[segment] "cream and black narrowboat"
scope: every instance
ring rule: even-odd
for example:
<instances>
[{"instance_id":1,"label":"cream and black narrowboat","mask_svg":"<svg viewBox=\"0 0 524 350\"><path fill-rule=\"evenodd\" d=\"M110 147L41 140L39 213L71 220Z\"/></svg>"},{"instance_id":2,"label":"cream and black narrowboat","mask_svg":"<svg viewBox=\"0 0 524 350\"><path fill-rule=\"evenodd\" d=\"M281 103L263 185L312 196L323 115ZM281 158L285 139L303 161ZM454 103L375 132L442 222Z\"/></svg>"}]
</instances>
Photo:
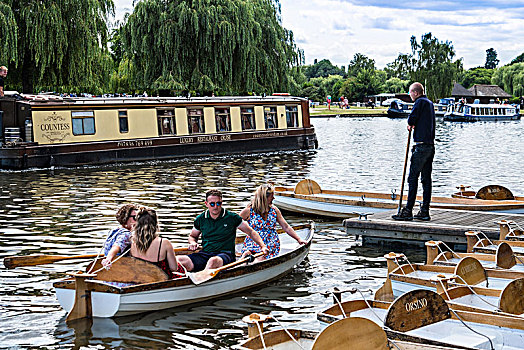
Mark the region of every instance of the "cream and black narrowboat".
<instances>
[{"instance_id":1,"label":"cream and black narrowboat","mask_svg":"<svg viewBox=\"0 0 524 350\"><path fill-rule=\"evenodd\" d=\"M62 98L51 96L13 96L0 99L0 151L1 169L20 169L37 167L66 166L167 159L196 156L242 154L260 152L312 149L318 146L314 128L310 123L308 104L306 99L284 95L263 97L129 98Z\"/></svg>"}]
</instances>

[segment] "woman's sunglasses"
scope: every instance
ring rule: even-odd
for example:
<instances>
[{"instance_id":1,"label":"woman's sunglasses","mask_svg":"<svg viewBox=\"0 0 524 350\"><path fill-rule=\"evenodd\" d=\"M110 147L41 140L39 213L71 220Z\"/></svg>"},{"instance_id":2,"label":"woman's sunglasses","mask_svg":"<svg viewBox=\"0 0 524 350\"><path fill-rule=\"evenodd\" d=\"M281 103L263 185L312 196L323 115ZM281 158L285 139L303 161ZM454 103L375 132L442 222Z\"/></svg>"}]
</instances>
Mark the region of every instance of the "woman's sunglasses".
<instances>
[{"instance_id":1,"label":"woman's sunglasses","mask_svg":"<svg viewBox=\"0 0 524 350\"><path fill-rule=\"evenodd\" d=\"M130 215L129 218L131 218L136 221L137 220L136 217L138 215Z\"/></svg>"},{"instance_id":2,"label":"woman's sunglasses","mask_svg":"<svg viewBox=\"0 0 524 350\"><path fill-rule=\"evenodd\" d=\"M219 202L208 202L208 203L211 207L215 207L216 204L217 207L222 205L222 202L218 201Z\"/></svg>"}]
</instances>

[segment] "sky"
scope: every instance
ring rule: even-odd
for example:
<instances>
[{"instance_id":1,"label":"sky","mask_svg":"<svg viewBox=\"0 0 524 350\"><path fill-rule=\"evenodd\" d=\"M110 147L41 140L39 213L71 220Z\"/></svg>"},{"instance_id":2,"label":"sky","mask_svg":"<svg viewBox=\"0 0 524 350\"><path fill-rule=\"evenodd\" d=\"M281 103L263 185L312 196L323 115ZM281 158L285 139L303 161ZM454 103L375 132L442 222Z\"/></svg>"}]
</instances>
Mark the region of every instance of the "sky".
<instances>
[{"instance_id":1,"label":"sky","mask_svg":"<svg viewBox=\"0 0 524 350\"><path fill-rule=\"evenodd\" d=\"M410 38L414 35L419 43L423 34L430 32L441 41L449 41L453 45L457 58L463 58L464 68L471 68L485 65L486 49L493 48L497 51L500 62L499 66L506 64L519 55L524 52L524 0L497 0L493 1L475 0L450 1L442 0L402 1L390 0L280 0L281 8L282 26L293 31L296 45L304 51L306 64L311 64L316 60L329 59L334 65L347 67L355 53L361 53L376 61L376 68L383 68L389 63L395 60L400 53L410 53ZM123 18L124 13L132 11L132 0L114 0L117 20Z\"/></svg>"}]
</instances>

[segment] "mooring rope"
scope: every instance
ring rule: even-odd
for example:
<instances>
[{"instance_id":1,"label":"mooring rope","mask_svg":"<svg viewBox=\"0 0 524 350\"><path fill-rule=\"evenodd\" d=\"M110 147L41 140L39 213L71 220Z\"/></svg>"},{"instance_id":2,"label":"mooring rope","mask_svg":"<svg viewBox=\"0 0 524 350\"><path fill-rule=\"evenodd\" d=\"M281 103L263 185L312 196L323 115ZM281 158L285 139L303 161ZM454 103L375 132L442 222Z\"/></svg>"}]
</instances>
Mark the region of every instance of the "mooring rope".
<instances>
[{"instance_id":1,"label":"mooring rope","mask_svg":"<svg viewBox=\"0 0 524 350\"><path fill-rule=\"evenodd\" d=\"M381 321L384 325L385 321L384 320L380 318L376 312L374 310L367 300L362 292L357 288L356 289L360 294L368 307L370 310L380 322Z\"/></svg>"},{"instance_id":2,"label":"mooring rope","mask_svg":"<svg viewBox=\"0 0 524 350\"><path fill-rule=\"evenodd\" d=\"M338 297L335 295L333 291L329 291L333 296L335 301L336 301L341 311L344 318L347 318L347 316Z\"/></svg>"},{"instance_id":3,"label":"mooring rope","mask_svg":"<svg viewBox=\"0 0 524 350\"><path fill-rule=\"evenodd\" d=\"M264 350L268 349L266 347L264 338L262 330L260 326L259 322L254 321L257 326L259 334L262 344Z\"/></svg>"},{"instance_id":4,"label":"mooring rope","mask_svg":"<svg viewBox=\"0 0 524 350\"><path fill-rule=\"evenodd\" d=\"M461 256L449 247L445 242L441 242L450 252L458 258L461 259Z\"/></svg>"},{"instance_id":5,"label":"mooring rope","mask_svg":"<svg viewBox=\"0 0 524 350\"><path fill-rule=\"evenodd\" d=\"M87 272L88 274L91 273L94 267L97 260L100 256L104 248L103 246L102 246L97 255L93 261L93 263L92 263L90 268L88 272Z\"/></svg>"},{"instance_id":6,"label":"mooring rope","mask_svg":"<svg viewBox=\"0 0 524 350\"><path fill-rule=\"evenodd\" d=\"M484 232L480 231L476 231L476 232L477 237L480 233L491 245L495 245L486 235Z\"/></svg>"},{"instance_id":7,"label":"mooring rope","mask_svg":"<svg viewBox=\"0 0 524 350\"><path fill-rule=\"evenodd\" d=\"M472 291L474 295L475 295L481 300L487 304L494 307L498 310L498 305L495 305L484 299L477 293L474 290L461 276L457 275L455 277L460 279L464 284L466 286ZM486 278L486 288L487 286L488 281ZM448 297L449 299L449 296Z\"/></svg>"},{"instance_id":8,"label":"mooring rope","mask_svg":"<svg viewBox=\"0 0 524 350\"><path fill-rule=\"evenodd\" d=\"M409 260L405 255L402 255L401 258L402 258L407 261L407 262L412 269L414 275L418 277L417 272ZM402 267L396 257L395 256L395 261L400 268L404 276L406 274L402 268Z\"/></svg>"},{"instance_id":9,"label":"mooring rope","mask_svg":"<svg viewBox=\"0 0 524 350\"><path fill-rule=\"evenodd\" d=\"M454 310L450 308L449 310L453 313L462 324L467 328L473 332L488 339L488 340L490 344L491 350L495 350L494 346L492 341L488 336L476 331L465 323Z\"/></svg>"},{"instance_id":10,"label":"mooring rope","mask_svg":"<svg viewBox=\"0 0 524 350\"><path fill-rule=\"evenodd\" d=\"M305 348L301 345L300 344L291 334L281 322L273 315L272 316L272 317L287 334L297 345L298 346L303 350L305 350Z\"/></svg>"},{"instance_id":11,"label":"mooring rope","mask_svg":"<svg viewBox=\"0 0 524 350\"><path fill-rule=\"evenodd\" d=\"M108 266L104 266L93 272L95 274L105 269L108 270L109 270L111 265L126 255L130 250L130 248L128 249L114 260ZM94 267L94 264L93 265Z\"/></svg>"}]
</instances>

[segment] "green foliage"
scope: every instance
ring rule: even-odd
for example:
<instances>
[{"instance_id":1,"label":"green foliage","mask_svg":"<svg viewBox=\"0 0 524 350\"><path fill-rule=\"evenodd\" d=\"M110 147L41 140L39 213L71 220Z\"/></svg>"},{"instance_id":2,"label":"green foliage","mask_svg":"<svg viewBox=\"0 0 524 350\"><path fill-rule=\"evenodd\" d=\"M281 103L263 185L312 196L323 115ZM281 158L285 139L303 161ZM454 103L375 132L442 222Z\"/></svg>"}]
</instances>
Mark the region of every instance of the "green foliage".
<instances>
[{"instance_id":1,"label":"green foliage","mask_svg":"<svg viewBox=\"0 0 524 350\"><path fill-rule=\"evenodd\" d=\"M395 93L404 93L408 91L409 84L409 80L403 80L399 78L395 77L393 77L385 81L383 90L384 92Z\"/></svg>"},{"instance_id":2,"label":"green foliage","mask_svg":"<svg viewBox=\"0 0 524 350\"><path fill-rule=\"evenodd\" d=\"M121 31L121 38L127 55L135 68L129 82L139 88L168 88L172 90L198 91L202 93L209 93L216 90L234 94L243 94L253 91L261 93L265 92L286 91L296 83L290 79L292 67L301 63L303 53L295 45L292 32L282 27L279 20L278 4L268 0L204 0L198 1L186 0L176 1L154 0L140 0Z\"/></svg>"},{"instance_id":3,"label":"green foliage","mask_svg":"<svg viewBox=\"0 0 524 350\"><path fill-rule=\"evenodd\" d=\"M15 15L11 6L12 1L0 1L0 65L7 65L9 61L16 63L18 56L17 44L18 32Z\"/></svg>"},{"instance_id":4,"label":"green foliage","mask_svg":"<svg viewBox=\"0 0 524 350\"><path fill-rule=\"evenodd\" d=\"M348 66L348 75L356 77L361 71L366 70L371 71L375 70L375 60L371 59L364 55L360 53L356 53L353 58L350 62Z\"/></svg>"},{"instance_id":5,"label":"green foliage","mask_svg":"<svg viewBox=\"0 0 524 350\"><path fill-rule=\"evenodd\" d=\"M492 83L500 86L507 92L515 96L524 96L524 63L516 63L514 64L496 69L492 77Z\"/></svg>"},{"instance_id":6,"label":"green foliage","mask_svg":"<svg viewBox=\"0 0 524 350\"><path fill-rule=\"evenodd\" d=\"M5 33L0 34L2 42L9 41L7 49L2 51L2 58L10 60L10 80L14 85L21 86L24 92L32 92L36 89L52 89L58 86L71 89L97 90L103 84L109 80L109 68L106 43L107 39L107 16L113 14L114 10L113 0L54 0L42 1L20 0L0 0L0 24Z\"/></svg>"},{"instance_id":7,"label":"green foliage","mask_svg":"<svg viewBox=\"0 0 524 350\"><path fill-rule=\"evenodd\" d=\"M304 74L308 78L327 77L330 75L336 75L345 76L345 72L343 69L339 69L338 67L333 65L328 59L324 59L319 62L315 59L315 63L313 65L305 66Z\"/></svg>"},{"instance_id":8,"label":"green foliage","mask_svg":"<svg viewBox=\"0 0 524 350\"><path fill-rule=\"evenodd\" d=\"M469 88L476 84L491 84L491 81L494 70L492 69L487 69L482 67L473 68L468 70L464 72L463 76L460 80L461 84L466 88Z\"/></svg>"},{"instance_id":9,"label":"green foliage","mask_svg":"<svg viewBox=\"0 0 524 350\"><path fill-rule=\"evenodd\" d=\"M396 71L400 74L407 71L411 81L417 81L422 83L426 88L426 95L434 101L447 96L451 93L453 82L457 80L458 75L462 70L462 63L461 59L454 61L455 51L450 41L442 42L428 33L423 35L420 44L413 35L410 40L412 52L411 54L400 54L391 67L392 71Z\"/></svg>"},{"instance_id":10,"label":"green foliage","mask_svg":"<svg viewBox=\"0 0 524 350\"><path fill-rule=\"evenodd\" d=\"M511 61L510 64L511 65L515 63L517 63L524 62L524 53L521 54Z\"/></svg>"},{"instance_id":11,"label":"green foliage","mask_svg":"<svg viewBox=\"0 0 524 350\"><path fill-rule=\"evenodd\" d=\"M343 77L339 75L331 75L327 77L318 77L310 79L307 83L304 84L298 96L308 97L312 100L319 101L323 101L326 99L327 95L331 95L332 101L336 101L340 97L338 89L336 87L338 83L343 81Z\"/></svg>"},{"instance_id":12,"label":"green foliage","mask_svg":"<svg viewBox=\"0 0 524 350\"><path fill-rule=\"evenodd\" d=\"M488 69L492 69L496 68L499 62L500 62L498 58L497 57L497 53L495 49L493 48L491 48L486 50L486 61L484 67L484 68Z\"/></svg>"}]
</instances>

